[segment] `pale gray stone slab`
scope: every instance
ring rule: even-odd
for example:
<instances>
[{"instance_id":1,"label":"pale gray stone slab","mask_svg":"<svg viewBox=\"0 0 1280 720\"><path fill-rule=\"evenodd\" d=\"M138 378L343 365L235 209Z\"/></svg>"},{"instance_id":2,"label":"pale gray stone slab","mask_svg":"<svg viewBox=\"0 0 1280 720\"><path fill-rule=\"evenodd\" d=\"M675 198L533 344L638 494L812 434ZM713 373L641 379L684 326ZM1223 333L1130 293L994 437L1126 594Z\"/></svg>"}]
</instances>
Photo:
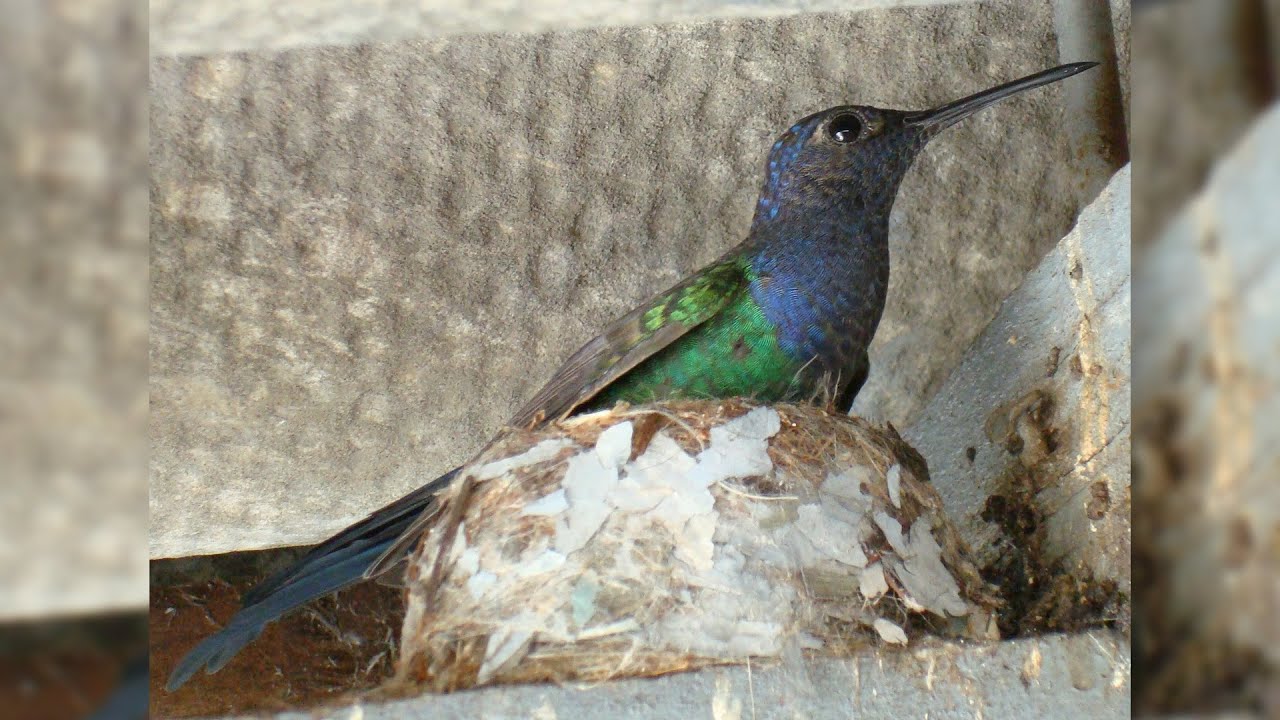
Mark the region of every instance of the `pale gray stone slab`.
<instances>
[{"instance_id":1,"label":"pale gray stone slab","mask_svg":"<svg viewBox=\"0 0 1280 720\"><path fill-rule=\"evenodd\" d=\"M1080 82L1063 84L1064 106L1069 117L1096 116L1100 122L1091 126L1079 122L1066 129L1073 134L1072 142L1094 167L1090 172L1108 176L1128 159L1127 107L1128 103L1128 47L1130 31L1127 12L1128 0L1113 0L1106 4L1093 0L1052 0L1055 30L1060 56L1065 60L1089 59L1099 62L1100 66L1082 75Z\"/></svg>"},{"instance_id":2,"label":"pale gray stone slab","mask_svg":"<svg viewBox=\"0 0 1280 720\"><path fill-rule=\"evenodd\" d=\"M1215 670L1213 658L1249 659L1251 681L1273 683L1280 668L1280 630L1275 623L1280 523L1280 314L1280 250L1280 105L1272 105L1213 171L1207 184L1148 250L1135 278L1134 368L1138 426L1134 449L1140 502L1145 514L1141 549L1152 578L1145 616L1152 628L1172 634L1162 638L1166 646L1149 650L1169 660L1163 674L1192 679ZM1280 708L1280 698L1267 691L1262 700L1267 715Z\"/></svg>"},{"instance_id":3,"label":"pale gray stone slab","mask_svg":"<svg viewBox=\"0 0 1280 720\"><path fill-rule=\"evenodd\" d=\"M939 4L966 0L683 0L599 0L571 2L564 0L467 0L459 3L445 0L278 0L269 4L250 0L151 0L151 53L158 55L184 55L330 45L345 45L467 33L521 33L603 26L620 26L695 21L719 18L783 16L805 12L840 11Z\"/></svg>"},{"instance_id":4,"label":"pale gray stone slab","mask_svg":"<svg viewBox=\"0 0 1280 720\"><path fill-rule=\"evenodd\" d=\"M990 498L1029 483L1034 488L1032 505L1044 516L1044 561L1065 560L1064 571L1089 570L1094 578L1115 580L1121 592L1130 593L1130 287L1130 172L1127 165L1081 215L1079 222L1008 299L905 437L927 458L933 480L953 518L981 563L992 561L1022 539L1004 537L1000 525L984 517Z\"/></svg>"},{"instance_id":5,"label":"pale gray stone slab","mask_svg":"<svg viewBox=\"0 0 1280 720\"><path fill-rule=\"evenodd\" d=\"M145 5L25 2L7 4L0 32L1 90L6 101L0 115L0 579L0 624L144 608L147 600L146 485L147 212L145 98L137 89L146 80Z\"/></svg>"},{"instance_id":6,"label":"pale gray stone slab","mask_svg":"<svg viewBox=\"0 0 1280 720\"><path fill-rule=\"evenodd\" d=\"M804 114L847 101L919 109L1059 63L1053 9L1047 4L1004 2L526 36L480 36L283 52L152 59L152 555L162 557L314 542L468 457L577 347L612 319L739 242L747 231L766 150L777 134ZM1074 78L984 111L933 142L905 180L891 223L893 281L858 412L904 426L914 418L1010 290L1069 229L1078 209L1103 186L1112 169L1095 144L1077 144L1108 119L1064 100Z\"/></svg>"},{"instance_id":7,"label":"pale gray stone slab","mask_svg":"<svg viewBox=\"0 0 1280 720\"><path fill-rule=\"evenodd\" d=\"M1115 633L1097 632L1071 636L1057 635L992 644L944 644L900 652L867 653L848 660L791 661L776 666L724 667L647 679L619 680L587 686L507 686L379 703L370 702L305 712L288 712L275 715L279 720L313 718L392 720L403 718L617 718L624 720L709 717L718 720L805 718L809 719L958 717L1075 719L1080 718L1128 718L1130 709L1131 665L1127 640Z\"/></svg>"}]
</instances>

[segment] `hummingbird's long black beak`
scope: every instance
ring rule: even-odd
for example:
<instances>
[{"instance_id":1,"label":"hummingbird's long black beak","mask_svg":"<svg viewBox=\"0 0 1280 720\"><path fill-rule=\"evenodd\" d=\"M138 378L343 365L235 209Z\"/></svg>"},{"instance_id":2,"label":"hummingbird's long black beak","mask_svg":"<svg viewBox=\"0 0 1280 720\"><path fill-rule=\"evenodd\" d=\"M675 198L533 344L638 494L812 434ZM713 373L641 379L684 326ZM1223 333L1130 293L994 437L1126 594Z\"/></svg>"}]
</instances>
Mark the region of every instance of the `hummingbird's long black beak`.
<instances>
[{"instance_id":1,"label":"hummingbird's long black beak","mask_svg":"<svg viewBox=\"0 0 1280 720\"><path fill-rule=\"evenodd\" d=\"M931 133L935 133L984 108L1020 92L1062 80L1096 66L1097 62L1079 62L1060 66L994 87L946 104L930 110L909 113L902 119L906 126L919 128Z\"/></svg>"}]
</instances>

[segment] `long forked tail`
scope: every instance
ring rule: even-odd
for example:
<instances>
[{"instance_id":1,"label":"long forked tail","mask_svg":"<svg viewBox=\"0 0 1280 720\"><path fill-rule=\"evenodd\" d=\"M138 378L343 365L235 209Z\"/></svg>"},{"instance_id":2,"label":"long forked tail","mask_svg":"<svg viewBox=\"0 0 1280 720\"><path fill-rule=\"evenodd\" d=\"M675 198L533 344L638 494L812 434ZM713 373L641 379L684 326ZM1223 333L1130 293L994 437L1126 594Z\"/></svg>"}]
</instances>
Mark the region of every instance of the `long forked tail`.
<instances>
[{"instance_id":1,"label":"long forked tail","mask_svg":"<svg viewBox=\"0 0 1280 720\"><path fill-rule=\"evenodd\" d=\"M432 509L436 495L448 486L460 469L456 468L350 526L311 550L297 562L277 572L249 591L242 597L242 607L221 630L202 641L181 660L170 675L166 688L170 693L180 687L203 667L211 674L220 669L245 646L259 636L266 625L300 606L363 580L371 567L422 514ZM407 543L404 552L412 548L412 543Z\"/></svg>"}]
</instances>

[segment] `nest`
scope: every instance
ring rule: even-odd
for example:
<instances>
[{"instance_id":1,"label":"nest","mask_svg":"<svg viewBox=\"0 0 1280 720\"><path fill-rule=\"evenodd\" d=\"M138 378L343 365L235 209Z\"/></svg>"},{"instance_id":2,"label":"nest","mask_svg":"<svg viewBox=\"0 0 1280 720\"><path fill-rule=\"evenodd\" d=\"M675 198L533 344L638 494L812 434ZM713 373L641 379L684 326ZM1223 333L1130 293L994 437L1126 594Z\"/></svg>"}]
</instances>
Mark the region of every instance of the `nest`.
<instances>
[{"instance_id":1,"label":"nest","mask_svg":"<svg viewBox=\"0 0 1280 720\"><path fill-rule=\"evenodd\" d=\"M760 406L741 401L669 403L581 415L544 430L509 432L485 449L442 498L440 519L411 556L397 683L441 692L498 682L581 681L662 674L710 665L787 656L797 651L845 654L870 645L902 645L925 633L993 640L994 599L945 513L922 460L893 430L807 405Z\"/></svg>"}]
</instances>

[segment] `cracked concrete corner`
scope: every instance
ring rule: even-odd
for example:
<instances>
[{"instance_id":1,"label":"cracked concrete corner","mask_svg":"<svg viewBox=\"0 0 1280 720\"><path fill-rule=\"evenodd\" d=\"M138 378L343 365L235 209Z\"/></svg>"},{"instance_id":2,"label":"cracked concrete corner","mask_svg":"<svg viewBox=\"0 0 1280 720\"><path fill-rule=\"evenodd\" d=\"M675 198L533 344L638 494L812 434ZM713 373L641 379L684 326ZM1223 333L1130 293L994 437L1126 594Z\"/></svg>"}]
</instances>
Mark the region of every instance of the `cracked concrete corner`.
<instances>
[{"instance_id":1,"label":"cracked concrete corner","mask_svg":"<svg viewBox=\"0 0 1280 720\"><path fill-rule=\"evenodd\" d=\"M1280 296L1280 251L1275 240L1280 214L1274 195L1280 179L1274 158L1280 157L1280 104L1271 105L1211 171L1209 182L1148 249L1136 277L1134 340L1135 399L1139 400L1134 455L1143 512L1134 548L1148 574L1144 620L1152 630L1139 654L1161 658L1162 671L1149 684L1149 705L1178 705L1214 686L1253 687L1223 668L1247 661L1257 682L1272 685L1280 664L1280 634L1275 623L1275 577L1280 565L1280 486L1275 482L1280 460L1280 327L1276 320L1276 298Z\"/></svg>"},{"instance_id":2,"label":"cracked concrete corner","mask_svg":"<svg viewBox=\"0 0 1280 720\"><path fill-rule=\"evenodd\" d=\"M1041 561L1114 581L1125 596L1130 593L1130 339L1129 170L1127 165L1083 213L1075 227L1005 301L999 313L969 350L917 422L903 434L925 455L935 484L978 556L993 561L1021 539L1004 536L1002 524L996 520L993 499L1023 498L1035 515Z\"/></svg>"},{"instance_id":3,"label":"cracked concrete corner","mask_svg":"<svg viewBox=\"0 0 1280 720\"><path fill-rule=\"evenodd\" d=\"M779 131L816 109L853 101L892 107L926 107L1059 63L1053 4L1017 0L520 35L474 35L151 59L151 554L156 558L313 543L470 456L565 358L605 323L740 242L747 232L765 152ZM892 285L857 412L904 427L917 415L1005 296L1062 236L1115 169L1105 152L1077 141L1111 121L1073 103L1064 82L988 109L932 142L904 181L891 221Z\"/></svg>"}]
</instances>

